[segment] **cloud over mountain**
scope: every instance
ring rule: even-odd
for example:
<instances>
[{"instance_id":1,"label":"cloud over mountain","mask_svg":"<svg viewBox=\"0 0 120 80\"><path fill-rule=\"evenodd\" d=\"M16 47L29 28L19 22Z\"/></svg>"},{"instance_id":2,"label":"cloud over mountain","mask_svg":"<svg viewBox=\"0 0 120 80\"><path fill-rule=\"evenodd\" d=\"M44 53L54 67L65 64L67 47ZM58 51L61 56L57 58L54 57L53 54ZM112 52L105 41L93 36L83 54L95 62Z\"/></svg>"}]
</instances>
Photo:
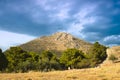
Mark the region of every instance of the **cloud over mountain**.
<instances>
[{"instance_id":1,"label":"cloud over mountain","mask_svg":"<svg viewBox=\"0 0 120 80\"><path fill-rule=\"evenodd\" d=\"M118 36L120 35L119 30L120 32L120 15L119 17L120 11L120 1L118 0L109 0L109 2L104 0L60 0L61 1L55 0L19 0L21 1L13 0L12 1L6 0L1 0L0 3L0 19L1 17L0 24L0 30L2 30L16 33L34 36L37 37L39 36L51 34L59 31L63 31L71 33L76 36L84 39L91 42L98 41L99 41L104 44L111 45L113 44L111 43L107 43L107 42L103 40L109 36L115 35ZM119 41L115 44L119 45L120 42Z\"/></svg>"}]
</instances>

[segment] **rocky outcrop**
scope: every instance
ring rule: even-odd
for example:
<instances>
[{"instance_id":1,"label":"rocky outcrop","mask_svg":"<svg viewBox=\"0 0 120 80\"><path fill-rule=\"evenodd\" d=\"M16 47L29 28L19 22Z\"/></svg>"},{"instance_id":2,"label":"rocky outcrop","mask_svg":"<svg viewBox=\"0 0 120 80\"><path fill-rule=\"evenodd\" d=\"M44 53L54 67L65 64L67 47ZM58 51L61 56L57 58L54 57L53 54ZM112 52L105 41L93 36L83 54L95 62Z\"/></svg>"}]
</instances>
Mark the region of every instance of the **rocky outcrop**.
<instances>
[{"instance_id":1,"label":"rocky outcrop","mask_svg":"<svg viewBox=\"0 0 120 80\"><path fill-rule=\"evenodd\" d=\"M108 56L107 61L109 59L110 55L114 55L117 59L118 58L119 61L120 57L120 46L114 46L114 47L107 49L107 54Z\"/></svg>"},{"instance_id":2,"label":"rocky outcrop","mask_svg":"<svg viewBox=\"0 0 120 80\"><path fill-rule=\"evenodd\" d=\"M117 58L119 59L115 62L119 62L120 60L120 46L114 46L112 47L107 49L107 57L105 61L104 60L103 64L100 65L104 66L108 66L116 64L114 63L113 62L109 60L110 55L113 55Z\"/></svg>"}]
</instances>

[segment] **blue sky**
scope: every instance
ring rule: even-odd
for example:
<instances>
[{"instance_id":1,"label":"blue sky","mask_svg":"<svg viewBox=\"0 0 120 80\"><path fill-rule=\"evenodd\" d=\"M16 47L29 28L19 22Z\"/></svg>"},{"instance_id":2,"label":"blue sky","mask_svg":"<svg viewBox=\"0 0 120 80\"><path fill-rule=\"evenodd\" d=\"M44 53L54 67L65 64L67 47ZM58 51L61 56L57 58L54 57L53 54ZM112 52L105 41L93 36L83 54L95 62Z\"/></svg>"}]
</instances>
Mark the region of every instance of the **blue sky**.
<instances>
[{"instance_id":1,"label":"blue sky","mask_svg":"<svg viewBox=\"0 0 120 80\"><path fill-rule=\"evenodd\" d=\"M108 46L115 45L120 45L120 0L0 0L0 39L1 37L0 43L0 47L4 50L10 47L10 46L19 45L26 42L36 38L44 35L48 35L52 34L56 32L62 31L70 33L80 38L90 42L98 41L103 44Z\"/></svg>"}]
</instances>

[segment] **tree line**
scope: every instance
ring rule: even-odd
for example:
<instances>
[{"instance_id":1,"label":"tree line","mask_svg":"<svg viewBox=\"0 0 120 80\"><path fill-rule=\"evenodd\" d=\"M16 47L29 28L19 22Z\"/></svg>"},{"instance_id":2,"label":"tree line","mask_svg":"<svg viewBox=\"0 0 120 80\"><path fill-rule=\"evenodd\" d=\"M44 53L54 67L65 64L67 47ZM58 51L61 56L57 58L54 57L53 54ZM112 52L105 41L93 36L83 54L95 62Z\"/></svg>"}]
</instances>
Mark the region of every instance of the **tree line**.
<instances>
[{"instance_id":1,"label":"tree line","mask_svg":"<svg viewBox=\"0 0 120 80\"><path fill-rule=\"evenodd\" d=\"M82 52L83 51L74 48L65 50L61 55L60 57L57 57L56 53L54 53L50 51L46 50L41 53L29 52L24 50L19 47L12 47L4 52L0 49L0 71L5 72L26 72L31 70L38 71L45 71L60 70L64 70L68 69L68 67L72 69L75 69L88 68L97 66L105 60L107 56L106 51L107 48L103 45L102 45L97 42L95 42L87 54Z\"/></svg>"}]
</instances>

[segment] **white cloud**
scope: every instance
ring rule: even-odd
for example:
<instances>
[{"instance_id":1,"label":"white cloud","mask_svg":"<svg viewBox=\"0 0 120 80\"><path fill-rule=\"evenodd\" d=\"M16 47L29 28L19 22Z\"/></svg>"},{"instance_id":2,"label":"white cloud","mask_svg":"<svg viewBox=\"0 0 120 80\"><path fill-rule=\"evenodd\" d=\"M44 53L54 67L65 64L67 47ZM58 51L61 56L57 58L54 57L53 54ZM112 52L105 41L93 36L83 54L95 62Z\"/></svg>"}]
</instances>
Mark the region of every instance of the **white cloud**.
<instances>
[{"instance_id":1,"label":"white cloud","mask_svg":"<svg viewBox=\"0 0 120 80\"><path fill-rule=\"evenodd\" d=\"M40 1L42 0L35 0L37 1L32 0L34 1L34 5L42 8L45 10L50 10L51 8L52 7L48 4L48 0L44 0Z\"/></svg>"},{"instance_id":2,"label":"white cloud","mask_svg":"<svg viewBox=\"0 0 120 80\"><path fill-rule=\"evenodd\" d=\"M55 18L59 20L64 20L70 17L69 15L70 7L71 4L70 3L66 3L63 5L62 5L57 6L56 10L57 9L55 14L49 14L53 17L52 18L56 19Z\"/></svg>"},{"instance_id":3,"label":"white cloud","mask_svg":"<svg viewBox=\"0 0 120 80\"><path fill-rule=\"evenodd\" d=\"M92 41L99 40L99 41L103 40L103 37L106 36L107 32L106 34L107 31L103 33L103 31L107 30L119 24L112 24L113 20L109 15L115 15L120 13L119 9L115 8L116 9L112 10L113 5L111 2L103 1L99 1L95 2L78 0L59 0L61 1L53 0L30 0L19 4L18 5L19 1L16 5L16 3L11 4L9 3L8 9L11 9L11 12L14 11L12 12L16 11L17 13L21 13L26 16L23 16L28 19L34 24L34 23L41 27L44 27L45 24L45 26L44 30L48 30L45 32L47 33L47 31L52 32L56 32L57 30L61 28L62 31L65 31L73 34L74 35L87 40ZM114 37L109 36L105 38L104 39L104 43L105 41L108 45L109 39L113 42L117 40L114 38L119 37L114 35ZM41 31L44 28L41 28L37 27L36 29ZM34 29L34 26L31 26L31 29ZM102 5L104 5L105 9L104 10ZM118 6L120 3L120 2L118 2ZM107 11L109 11L110 12L108 14ZM111 9L109 10L106 9ZM38 33L40 34L39 31ZM111 13L110 11L111 10ZM105 12L106 11L106 14ZM42 23L42 26L41 25ZM113 38L115 39L112 39Z\"/></svg>"},{"instance_id":4,"label":"white cloud","mask_svg":"<svg viewBox=\"0 0 120 80\"><path fill-rule=\"evenodd\" d=\"M30 20L32 20L34 22L39 24L40 23L47 23L45 22L47 19L48 23L52 21L60 20L61 21L66 19L69 18L69 11L71 7L71 2L61 1L57 2L59 1L53 0L41 0L43 1L39 0L31 0L28 5L24 4L21 5L23 6L19 5L21 6L11 5L13 6L13 10L14 8L17 12L18 9L18 12L23 12L29 16Z\"/></svg>"},{"instance_id":5,"label":"white cloud","mask_svg":"<svg viewBox=\"0 0 120 80\"><path fill-rule=\"evenodd\" d=\"M82 24L78 23L75 23L71 24L69 29L66 31L80 37L82 38L86 37L81 33L80 33L83 29L84 28Z\"/></svg>"},{"instance_id":6,"label":"white cloud","mask_svg":"<svg viewBox=\"0 0 120 80\"><path fill-rule=\"evenodd\" d=\"M47 17L49 19L50 17L50 21L54 21L59 20L61 21L66 19L69 18L69 11L71 7L71 3L69 2L67 2L63 3L65 4L61 3L61 0L58 4L58 2L54 0L49 0L51 1L45 0L43 1L37 0L34 4L33 6L37 9L34 9L34 11L29 10L31 11L28 13L32 13L30 14L34 21L38 22L42 19L41 18L41 14L45 14L43 15L42 16L46 16L43 18ZM43 11L42 13L39 9L42 9ZM56 4L53 4L54 3ZM46 13L43 13L44 12Z\"/></svg>"},{"instance_id":7,"label":"white cloud","mask_svg":"<svg viewBox=\"0 0 120 80\"><path fill-rule=\"evenodd\" d=\"M65 19L69 18L69 14L68 13L69 9L68 8L64 8L60 10L59 11L59 12L55 14L51 14L51 17L55 19L61 20L65 20Z\"/></svg>"},{"instance_id":8,"label":"white cloud","mask_svg":"<svg viewBox=\"0 0 120 80\"><path fill-rule=\"evenodd\" d=\"M113 35L105 37L103 41L107 42L108 41L120 41L120 35Z\"/></svg>"},{"instance_id":9,"label":"white cloud","mask_svg":"<svg viewBox=\"0 0 120 80\"><path fill-rule=\"evenodd\" d=\"M93 7L89 7L85 6L86 7L82 7L81 9L77 14L73 15L73 18L76 19L76 22L74 22L70 24L70 28L68 28L67 32L71 33L78 36L82 38L85 38L86 36L87 35L82 33L82 32L85 27L84 25L91 24L92 24L96 21L96 17L91 15L92 16L88 16L94 11L95 7L91 6Z\"/></svg>"},{"instance_id":10,"label":"white cloud","mask_svg":"<svg viewBox=\"0 0 120 80\"><path fill-rule=\"evenodd\" d=\"M0 30L0 40L1 38L0 43L0 48L2 48L4 50L10 47L10 46L14 46L22 44L35 38L34 36L25 35L23 34L19 34L11 32L4 31Z\"/></svg>"},{"instance_id":11,"label":"white cloud","mask_svg":"<svg viewBox=\"0 0 120 80\"><path fill-rule=\"evenodd\" d=\"M102 41L104 44L112 46L110 45L120 45L120 35L113 35L105 37Z\"/></svg>"}]
</instances>

